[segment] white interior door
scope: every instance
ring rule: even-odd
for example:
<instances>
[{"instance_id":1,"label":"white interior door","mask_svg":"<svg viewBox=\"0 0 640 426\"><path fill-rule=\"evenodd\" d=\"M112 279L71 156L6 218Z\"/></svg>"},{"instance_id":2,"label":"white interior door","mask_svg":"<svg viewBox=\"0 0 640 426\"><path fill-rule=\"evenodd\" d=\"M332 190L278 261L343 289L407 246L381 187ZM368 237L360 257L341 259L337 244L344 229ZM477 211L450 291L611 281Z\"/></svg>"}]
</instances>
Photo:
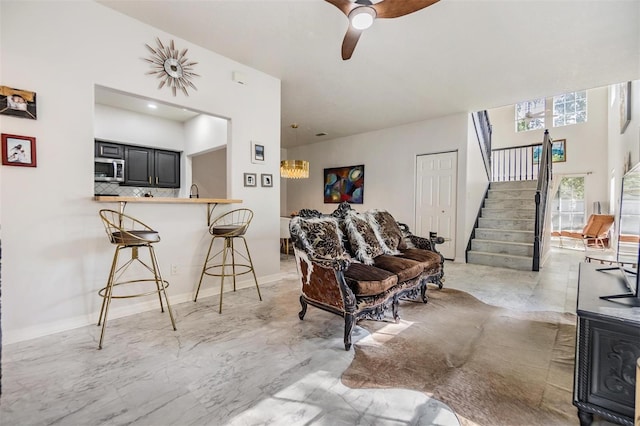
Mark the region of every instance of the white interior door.
<instances>
[{"instance_id":1,"label":"white interior door","mask_svg":"<svg viewBox=\"0 0 640 426\"><path fill-rule=\"evenodd\" d=\"M428 237L430 232L437 232L438 236L444 237L446 241L437 248L446 259L454 259L455 255L457 180L457 152L422 155L417 156L416 181L416 198L415 209L416 225L415 234L424 237Z\"/></svg>"}]
</instances>

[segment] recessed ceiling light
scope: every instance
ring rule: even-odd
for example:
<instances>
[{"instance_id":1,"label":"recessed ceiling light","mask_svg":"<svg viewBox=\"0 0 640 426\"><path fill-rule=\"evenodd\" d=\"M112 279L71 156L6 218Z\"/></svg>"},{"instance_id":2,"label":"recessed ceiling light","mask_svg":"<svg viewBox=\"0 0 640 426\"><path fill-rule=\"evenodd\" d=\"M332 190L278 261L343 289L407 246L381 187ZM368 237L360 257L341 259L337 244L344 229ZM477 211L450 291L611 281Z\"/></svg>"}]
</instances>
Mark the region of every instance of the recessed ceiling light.
<instances>
[{"instance_id":1,"label":"recessed ceiling light","mask_svg":"<svg viewBox=\"0 0 640 426\"><path fill-rule=\"evenodd\" d=\"M148 107L152 109L157 109L157 105L153 104L148 104Z\"/></svg>"},{"instance_id":2,"label":"recessed ceiling light","mask_svg":"<svg viewBox=\"0 0 640 426\"><path fill-rule=\"evenodd\" d=\"M328 133L324 132L320 132L318 133L314 136L318 136L319 137L328 135Z\"/></svg>"}]
</instances>

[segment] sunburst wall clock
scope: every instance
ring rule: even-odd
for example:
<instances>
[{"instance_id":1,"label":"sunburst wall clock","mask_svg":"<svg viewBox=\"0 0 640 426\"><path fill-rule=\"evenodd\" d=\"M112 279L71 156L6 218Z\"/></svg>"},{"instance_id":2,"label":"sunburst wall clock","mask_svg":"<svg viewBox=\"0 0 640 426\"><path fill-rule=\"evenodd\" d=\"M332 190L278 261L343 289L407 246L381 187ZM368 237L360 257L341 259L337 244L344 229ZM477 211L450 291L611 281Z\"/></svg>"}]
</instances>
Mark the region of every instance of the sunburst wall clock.
<instances>
[{"instance_id":1,"label":"sunburst wall clock","mask_svg":"<svg viewBox=\"0 0 640 426\"><path fill-rule=\"evenodd\" d=\"M189 96L188 87L198 90L191 80L194 77L199 77L199 75L193 72L193 66L199 63L190 61L186 56L188 49L184 49L181 51L177 50L172 39L168 45L164 45L159 38L156 38L157 46L155 49L147 44L145 44L148 50L152 53L150 57L143 59L151 64L152 70L145 74L155 75L160 81L157 89L161 89L166 86L172 90L173 96L175 96L179 88L186 96Z\"/></svg>"}]
</instances>

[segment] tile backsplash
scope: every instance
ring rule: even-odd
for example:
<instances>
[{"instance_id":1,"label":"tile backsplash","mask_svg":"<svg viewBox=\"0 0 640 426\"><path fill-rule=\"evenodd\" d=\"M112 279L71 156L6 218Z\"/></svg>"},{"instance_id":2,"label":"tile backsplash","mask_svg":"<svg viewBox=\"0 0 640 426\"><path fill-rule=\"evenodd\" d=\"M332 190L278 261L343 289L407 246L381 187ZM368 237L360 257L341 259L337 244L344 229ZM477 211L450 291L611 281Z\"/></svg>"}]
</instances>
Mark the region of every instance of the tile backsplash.
<instances>
[{"instance_id":1,"label":"tile backsplash","mask_svg":"<svg viewBox=\"0 0 640 426\"><path fill-rule=\"evenodd\" d=\"M156 188L142 187L122 186L116 183L100 182L94 182L94 195L111 195L135 197L141 197L148 193L149 193L155 197L179 197L179 189L169 188Z\"/></svg>"}]
</instances>

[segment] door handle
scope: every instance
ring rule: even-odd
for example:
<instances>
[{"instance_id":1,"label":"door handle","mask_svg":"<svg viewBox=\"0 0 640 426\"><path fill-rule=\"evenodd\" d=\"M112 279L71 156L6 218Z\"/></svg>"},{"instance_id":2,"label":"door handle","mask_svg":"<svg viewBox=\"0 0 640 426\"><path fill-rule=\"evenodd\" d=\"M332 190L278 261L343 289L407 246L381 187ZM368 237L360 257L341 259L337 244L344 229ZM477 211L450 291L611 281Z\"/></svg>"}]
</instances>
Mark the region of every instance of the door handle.
<instances>
[{"instance_id":1,"label":"door handle","mask_svg":"<svg viewBox=\"0 0 640 426\"><path fill-rule=\"evenodd\" d=\"M150 176L149 175L148 180L148 181L151 186L152 182L152 177Z\"/></svg>"},{"instance_id":2,"label":"door handle","mask_svg":"<svg viewBox=\"0 0 640 426\"><path fill-rule=\"evenodd\" d=\"M156 175L155 182L155 184L158 185L159 181L159 179Z\"/></svg>"}]
</instances>

